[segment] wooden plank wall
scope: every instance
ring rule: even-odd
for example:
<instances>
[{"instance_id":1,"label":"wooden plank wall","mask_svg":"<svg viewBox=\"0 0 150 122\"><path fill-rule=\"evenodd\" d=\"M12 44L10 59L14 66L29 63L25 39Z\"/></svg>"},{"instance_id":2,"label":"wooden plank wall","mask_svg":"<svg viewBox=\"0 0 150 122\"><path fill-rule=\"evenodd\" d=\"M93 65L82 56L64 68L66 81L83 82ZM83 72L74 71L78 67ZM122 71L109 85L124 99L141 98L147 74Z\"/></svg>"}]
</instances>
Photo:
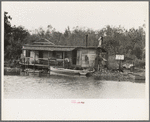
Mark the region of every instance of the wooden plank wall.
<instances>
[{"instance_id":1,"label":"wooden plank wall","mask_svg":"<svg viewBox=\"0 0 150 122\"><path fill-rule=\"evenodd\" d=\"M26 50L22 50L23 55L26 57Z\"/></svg>"},{"instance_id":2,"label":"wooden plank wall","mask_svg":"<svg viewBox=\"0 0 150 122\"><path fill-rule=\"evenodd\" d=\"M48 51L43 51L43 58L48 58Z\"/></svg>"},{"instance_id":3,"label":"wooden plank wall","mask_svg":"<svg viewBox=\"0 0 150 122\"><path fill-rule=\"evenodd\" d=\"M30 58L31 56L30 61L30 63L31 65L34 60L34 57L36 61L38 61L39 55L39 51L30 51Z\"/></svg>"},{"instance_id":4,"label":"wooden plank wall","mask_svg":"<svg viewBox=\"0 0 150 122\"><path fill-rule=\"evenodd\" d=\"M81 66L82 64L82 51L83 50L79 49L77 51L77 60L76 65L77 65Z\"/></svg>"},{"instance_id":5,"label":"wooden plank wall","mask_svg":"<svg viewBox=\"0 0 150 122\"><path fill-rule=\"evenodd\" d=\"M89 63L89 67L94 67L95 63L96 54L96 50L94 49L89 49L88 52Z\"/></svg>"},{"instance_id":6,"label":"wooden plank wall","mask_svg":"<svg viewBox=\"0 0 150 122\"><path fill-rule=\"evenodd\" d=\"M93 67L95 62L96 52L96 50L94 49L80 49L78 50L77 51L77 65L84 67ZM88 62L86 59L88 56Z\"/></svg>"}]
</instances>

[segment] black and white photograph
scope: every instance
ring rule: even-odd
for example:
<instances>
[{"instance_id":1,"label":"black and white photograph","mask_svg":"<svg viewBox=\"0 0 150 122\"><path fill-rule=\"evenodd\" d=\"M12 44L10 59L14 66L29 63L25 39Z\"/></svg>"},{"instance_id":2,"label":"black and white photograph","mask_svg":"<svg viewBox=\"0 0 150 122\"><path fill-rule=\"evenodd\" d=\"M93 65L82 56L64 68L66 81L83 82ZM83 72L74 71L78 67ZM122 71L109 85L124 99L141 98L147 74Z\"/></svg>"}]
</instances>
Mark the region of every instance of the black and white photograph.
<instances>
[{"instance_id":1,"label":"black and white photograph","mask_svg":"<svg viewBox=\"0 0 150 122\"><path fill-rule=\"evenodd\" d=\"M149 118L149 43L149 1L116 1L112 2L96 1L14 1L3 1L1 4L1 20L2 26L1 30L2 34L1 47L1 68L2 116L2 120L148 120Z\"/></svg>"}]
</instances>

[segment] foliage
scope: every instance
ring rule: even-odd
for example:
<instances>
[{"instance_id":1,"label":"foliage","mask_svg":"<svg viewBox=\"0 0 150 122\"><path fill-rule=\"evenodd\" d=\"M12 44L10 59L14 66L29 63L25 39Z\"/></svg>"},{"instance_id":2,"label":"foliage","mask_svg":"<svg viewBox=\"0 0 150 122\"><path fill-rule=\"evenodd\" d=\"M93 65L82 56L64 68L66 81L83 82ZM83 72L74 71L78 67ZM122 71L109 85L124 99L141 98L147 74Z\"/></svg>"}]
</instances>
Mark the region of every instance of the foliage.
<instances>
[{"instance_id":1,"label":"foliage","mask_svg":"<svg viewBox=\"0 0 150 122\"><path fill-rule=\"evenodd\" d=\"M139 59L145 58L144 57L145 52L143 50L145 47L145 34L144 27L140 27L137 29L132 28L128 30L120 26L118 27L112 27L108 25L100 30L96 31L93 30L88 28L81 28L77 26L76 27L75 26L71 32L69 27L67 27L64 32L64 33L57 32L51 25L48 25L47 31L45 31L41 28L38 29L40 30L36 30L37 32L33 34L28 38L28 39L30 43L33 39L34 36L35 39L45 38L49 40L57 45L79 46L85 46L86 44L86 36L88 33L88 40L87 45L90 46L97 46L98 44L98 38L101 36L105 37L103 38L104 40L103 47L108 51L109 55L119 54L123 54L129 57L135 58L133 57L135 56Z\"/></svg>"},{"instance_id":2,"label":"foliage","mask_svg":"<svg viewBox=\"0 0 150 122\"><path fill-rule=\"evenodd\" d=\"M4 48L6 48L6 46L10 43L8 41L11 35L11 34L12 29L11 31L11 25L10 21L12 18L6 14L8 14L8 12L4 12Z\"/></svg>"},{"instance_id":3,"label":"foliage","mask_svg":"<svg viewBox=\"0 0 150 122\"><path fill-rule=\"evenodd\" d=\"M4 57L7 61L7 59L20 57L20 55L22 51L22 45L26 42L28 41L26 39L27 35L29 35L28 31L23 28L25 27L19 26L18 27L14 26L12 27L9 20L12 19L11 17L7 15L9 13L5 12L4 21L4 33L5 31L4 36Z\"/></svg>"},{"instance_id":4,"label":"foliage","mask_svg":"<svg viewBox=\"0 0 150 122\"><path fill-rule=\"evenodd\" d=\"M145 68L145 61L144 61L140 59L135 59L134 63L135 67Z\"/></svg>"},{"instance_id":5,"label":"foliage","mask_svg":"<svg viewBox=\"0 0 150 122\"><path fill-rule=\"evenodd\" d=\"M50 25L48 25L46 30L41 27L40 28L35 30L30 33L24 28L20 26L18 27L11 27L10 21L11 17L7 15L9 13L5 12L5 19L4 17L5 23L5 51L8 57L15 54L20 55L21 51L21 45L27 43L31 44L32 43L36 40L38 40L42 38L45 38L49 40L53 43L57 45L74 46L86 46L86 35L88 35L88 40L87 45L90 46L98 46L98 38L103 35L103 48L107 50L109 55L122 54L128 57L135 59L135 58L143 60L145 57L145 35L144 26L140 26L138 29L132 28L128 30L120 26L118 27L113 27L108 25L103 28L99 30L95 30L83 27L82 28L77 26L73 28L72 32L69 26L65 29L64 33L62 33L58 31ZM16 48L14 50L13 46L14 47Z\"/></svg>"}]
</instances>

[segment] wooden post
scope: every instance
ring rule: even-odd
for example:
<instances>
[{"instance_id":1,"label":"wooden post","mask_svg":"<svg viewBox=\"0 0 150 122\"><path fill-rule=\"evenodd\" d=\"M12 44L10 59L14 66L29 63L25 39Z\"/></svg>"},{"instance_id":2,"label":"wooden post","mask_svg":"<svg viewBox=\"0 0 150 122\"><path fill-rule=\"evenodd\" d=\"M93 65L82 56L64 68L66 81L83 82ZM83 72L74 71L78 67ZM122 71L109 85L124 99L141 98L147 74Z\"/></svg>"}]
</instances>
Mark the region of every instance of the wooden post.
<instances>
[{"instance_id":1,"label":"wooden post","mask_svg":"<svg viewBox=\"0 0 150 122\"><path fill-rule=\"evenodd\" d=\"M82 66L82 50L80 50L81 62L81 68Z\"/></svg>"},{"instance_id":2,"label":"wooden post","mask_svg":"<svg viewBox=\"0 0 150 122\"><path fill-rule=\"evenodd\" d=\"M25 62L25 71L26 69L27 68L26 64L26 56L24 62ZM27 73L26 72L26 71L25 72L25 77Z\"/></svg>"},{"instance_id":3,"label":"wooden post","mask_svg":"<svg viewBox=\"0 0 150 122\"><path fill-rule=\"evenodd\" d=\"M25 56L24 58L24 69L25 67Z\"/></svg>"},{"instance_id":4,"label":"wooden post","mask_svg":"<svg viewBox=\"0 0 150 122\"><path fill-rule=\"evenodd\" d=\"M121 59L119 62L119 72L121 69Z\"/></svg>"},{"instance_id":5,"label":"wooden post","mask_svg":"<svg viewBox=\"0 0 150 122\"><path fill-rule=\"evenodd\" d=\"M65 52L63 52L63 69L64 67L64 62L65 56Z\"/></svg>"},{"instance_id":6,"label":"wooden post","mask_svg":"<svg viewBox=\"0 0 150 122\"><path fill-rule=\"evenodd\" d=\"M27 67L28 69L29 62L29 58L27 58Z\"/></svg>"},{"instance_id":7,"label":"wooden post","mask_svg":"<svg viewBox=\"0 0 150 122\"><path fill-rule=\"evenodd\" d=\"M35 74L35 55L34 56L34 76ZM35 53L35 51L33 52Z\"/></svg>"},{"instance_id":8,"label":"wooden post","mask_svg":"<svg viewBox=\"0 0 150 122\"><path fill-rule=\"evenodd\" d=\"M50 54L49 56L49 51L48 53L48 78L50 75L50 63L49 60L50 62L49 58Z\"/></svg>"},{"instance_id":9,"label":"wooden post","mask_svg":"<svg viewBox=\"0 0 150 122\"><path fill-rule=\"evenodd\" d=\"M22 59L24 60L23 71L23 73L26 67L25 66L25 57Z\"/></svg>"}]
</instances>

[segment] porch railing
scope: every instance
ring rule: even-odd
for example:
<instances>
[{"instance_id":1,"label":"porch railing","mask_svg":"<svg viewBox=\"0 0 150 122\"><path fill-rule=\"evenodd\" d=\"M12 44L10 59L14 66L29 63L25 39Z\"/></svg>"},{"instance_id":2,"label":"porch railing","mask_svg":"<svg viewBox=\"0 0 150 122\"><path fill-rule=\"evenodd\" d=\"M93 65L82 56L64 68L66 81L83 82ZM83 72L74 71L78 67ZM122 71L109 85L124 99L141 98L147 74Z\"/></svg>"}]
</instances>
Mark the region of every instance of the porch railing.
<instances>
[{"instance_id":1,"label":"porch railing","mask_svg":"<svg viewBox=\"0 0 150 122\"><path fill-rule=\"evenodd\" d=\"M48 66L48 65L53 66L63 67L64 65L64 59L60 59L48 58L39 58L27 57L23 57L25 58L21 58L20 63L26 65L35 65Z\"/></svg>"}]
</instances>

